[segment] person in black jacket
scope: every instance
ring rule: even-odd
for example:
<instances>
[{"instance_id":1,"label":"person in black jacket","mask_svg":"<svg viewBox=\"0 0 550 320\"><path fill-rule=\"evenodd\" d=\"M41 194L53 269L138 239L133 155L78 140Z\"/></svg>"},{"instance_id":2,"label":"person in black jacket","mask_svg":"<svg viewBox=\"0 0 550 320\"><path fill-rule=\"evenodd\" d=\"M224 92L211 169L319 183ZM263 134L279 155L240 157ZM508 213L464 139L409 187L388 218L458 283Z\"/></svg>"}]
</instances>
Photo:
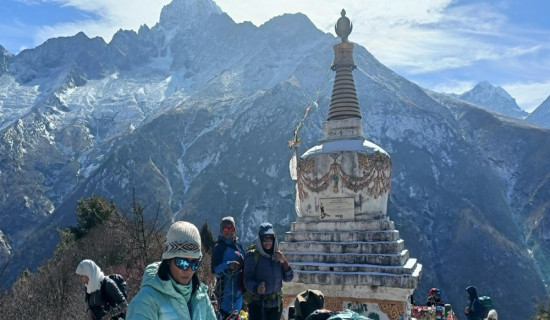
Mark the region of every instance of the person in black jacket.
<instances>
[{"instance_id":1,"label":"person in black jacket","mask_svg":"<svg viewBox=\"0 0 550 320\"><path fill-rule=\"evenodd\" d=\"M86 259L81 262L77 267L76 272L79 276L81 281L86 287L86 295L85 300L88 306L87 313L87 318L95 320L104 320L111 319L113 320L124 319L124 313L127 307L127 303L123 294L119 289L116 283L108 277L106 277L99 267L92 260Z\"/></svg>"},{"instance_id":2,"label":"person in black jacket","mask_svg":"<svg viewBox=\"0 0 550 320\"><path fill-rule=\"evenodd\" d=\"M466 288L468 299L468 305L465 309L465 314L468 320L483 320L483 306L482 302L478 298L477 290L474 286L470 286Z\"/></svg>"}]
</instances>

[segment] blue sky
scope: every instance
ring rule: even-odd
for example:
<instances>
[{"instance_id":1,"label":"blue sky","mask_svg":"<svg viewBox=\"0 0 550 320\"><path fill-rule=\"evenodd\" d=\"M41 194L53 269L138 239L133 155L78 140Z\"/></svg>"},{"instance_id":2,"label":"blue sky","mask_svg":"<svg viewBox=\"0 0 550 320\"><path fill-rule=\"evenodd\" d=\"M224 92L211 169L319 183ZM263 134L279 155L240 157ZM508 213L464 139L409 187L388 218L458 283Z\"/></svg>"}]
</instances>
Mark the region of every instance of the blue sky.
<instances>
[{"instance_id":1,"label":"blue sky","mask_svg":"<svg viewBox=\"0 0 550 320\"><path fill-rule=\"evenodd\" d=\"M550 95L550 0L504 0L500 1L444 0L258 0L216 0L217 5L237 22L250 21L256 25L261 25L272 17L287 13L301 12L307 15L318 28L326 32L333 32L333 27L341 9L345 8L355 27L349 39L364 46L381 62L406 78L426 88L441 92L463 93L482 81L503 87L514 97L522 108L531 111ZM151 27L158 22L161 9L169 0L0 0L0 44L14 55L25 48L33 48L52 37L71 36L83 30L89 37L101 36L108 42L118 29L137 29L144 23Z\"/></svg>"}]
</instances>

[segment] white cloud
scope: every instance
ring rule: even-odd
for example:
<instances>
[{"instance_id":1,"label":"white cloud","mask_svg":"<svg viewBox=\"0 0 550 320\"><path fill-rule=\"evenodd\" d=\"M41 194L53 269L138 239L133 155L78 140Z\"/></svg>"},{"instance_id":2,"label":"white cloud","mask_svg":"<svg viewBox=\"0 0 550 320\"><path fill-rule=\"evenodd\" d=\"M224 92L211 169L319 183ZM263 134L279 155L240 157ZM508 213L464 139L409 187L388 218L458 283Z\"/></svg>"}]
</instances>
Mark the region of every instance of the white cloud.
<instances>
[{"instance_id":1,"label":"white cloud","mask_svg":"<svg viewBox=\"0 0 550 320\"><path fill-rule=\"evenodd\" d=\"M489 11L490 7L482 6L476 7L472 6L450 10L451 0L433 0L413 1L403 0L383 1L369 0L357 1L299 0L261 1L259 6L256 0L217 0L218 5L237 22L250 21L259 26L273 16L285 13L301 12L307 15L318 28L326 32L331 32L341 9L345 8L354 25L354 30L349 39L364 46L381 62L391 67L405 67L412 73L421 73L470 65L474 61L495 56L491 53L499 51L483 43L478 43L469 35L480 32L476 30L456 31L473 27L477 21L491 17L490 21L484 23L486 30L497 28L489 26L502 24L504 18Z\"/></svg>"},{"instance_id":2,"label":"white cloud","mask_svg":"<svg viewBox=\"0 0 550 320\"><path fill-rule=\"evenodd\" d=\"M520 54L522 52L505 44L499 37L502 36L499 30L504 25L506 18L495 12L493 7L482 4L457 7L449 7L450 3L446 2L425 11L434 12L434 19L413 19L397 24L389 17L382 17L377 23L377 28L382 27L382 32L377 32L370 36L370 51L384 63L390 66L407 68L408 72L413 74L464 67L471 65L480 60L497 60L505 56ZM419 12L410 7L409 13L414 16ZM392 39L392 45L388 47L388 38Z\"/></svg>"},{"instance_id":3,"label":"white cloud","mask_svg":"<svg viewBox=\"0 0 550 320\"><path fill-rule=\"evenodd\" d=\"M92 1L86 0L51 0L65 6L69 6L90 13L89 19L44 26L37 31L34 36L35 45L40 44L50 38L62 36L71 36L83 30L91 38L99 36L109 42L116 31L123 29L138 30L141 25L146 24L151 27L159 21L160 13L163 6L171 2L171 0L157 0L153 1L143 0L96 0ZM97 16L98 18L91 18Z\"/></svg>"},{"instance_id":4,"label":"white cloud","mask_svg":"<svg viewBox=\"0 0 550 320\"><path fill-rule=\"evenodd\" d=\"M472 89L477 83L473 81L460 81L453 80L442 83L441 83L430 89L437 92L461 94Z\"/></svg>"},{"instance_id":5,"label":"white cloud","mask_svg":"<svg viewBox=\"0 0 550 320\"><path fill-rule=\"evenodd\" d=\"M508 92L515 98L517 103L524 109L529 112L531 112L541 104L550 94L550 79L549 81L536 83L514 83L502 85L500 86Z\"/></svg>"},{"instance_id":6,"label":"white cloud","mask_svg":"<svg viewBox=\"0 0 550 320\"><path fill-rule=\"evenodd\" d=\"M286 12L290 13L301 12L307 15L317 27L323 31L334 33L333 29L342 8L346 9L347 15L352 21L354 25L354 30L350 37L350 41L356 42L364 46L370 51L381 61L389 66L408 65L424 69L428 63L433 70L433 64L425 54L432 51L435 44L439 47L449 48L449 36L445 33L436 29L422 26L438 23L444 16L444 10L453 1L449 0L419 0L415 1L401 0L386 1L368 0L359 1L353 0L336 1L320 0L299 0L261 1L259 6L257 0L217 0L218 5L232 17L236 22L249 21L259 26L272 17ZM430 53L431 58L435 53Z\"/></svg>"}]
</instances>

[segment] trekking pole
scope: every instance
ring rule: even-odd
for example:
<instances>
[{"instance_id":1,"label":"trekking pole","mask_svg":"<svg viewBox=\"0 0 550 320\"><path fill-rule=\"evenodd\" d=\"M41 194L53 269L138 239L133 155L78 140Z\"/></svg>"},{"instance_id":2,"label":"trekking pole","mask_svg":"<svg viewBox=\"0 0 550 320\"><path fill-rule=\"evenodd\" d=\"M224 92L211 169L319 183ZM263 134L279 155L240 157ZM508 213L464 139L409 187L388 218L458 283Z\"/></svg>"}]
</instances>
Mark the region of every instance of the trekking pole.
<instances>
[{"instance_id":1,"label":"trekking pole","mask_svg":"<svg viewBox=\"0 0 550 320\"><path fill-rule=\"evenodd\" d=\"M260 295L261 303L261 320L265 320L265 316L264 301L264 294L262 294Z\"/></svg>"}]
</instances>

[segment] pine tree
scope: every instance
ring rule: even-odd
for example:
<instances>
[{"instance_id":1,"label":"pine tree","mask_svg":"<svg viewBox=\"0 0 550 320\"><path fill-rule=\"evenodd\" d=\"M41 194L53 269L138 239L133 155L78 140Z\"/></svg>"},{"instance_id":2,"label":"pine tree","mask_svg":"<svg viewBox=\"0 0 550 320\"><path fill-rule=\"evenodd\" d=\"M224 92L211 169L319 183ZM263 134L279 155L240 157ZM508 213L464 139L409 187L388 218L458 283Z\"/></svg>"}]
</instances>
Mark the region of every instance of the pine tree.
<instances>
[{"instance_id":1,"label":"pine tree","mask_svg":"<svg viewBox=\"0 0 550 320\"><path fill-rule=\"evenodd\" d=\"M77 227L72 229L77 239L80 238L93 228L103 223L112 218L120 216L116 206L112 201L110 202L103 198L97 195L93 195L92 197L80 200L77 201L77 207L76 211L77 221Z\"/></svg>"},{"instance_id":2,"label":"pine tree","mask_svg":"<svg viewBox=\"0 0 550 320\"><path fill-rule=\"evenodd\" d=\"M201 228L200 232L201 240L204 249L207 253L211 254L212 249L216 242L214 233L212 231L209 226L207 221L205 221Z\"/></svg>"}]
</instances>

